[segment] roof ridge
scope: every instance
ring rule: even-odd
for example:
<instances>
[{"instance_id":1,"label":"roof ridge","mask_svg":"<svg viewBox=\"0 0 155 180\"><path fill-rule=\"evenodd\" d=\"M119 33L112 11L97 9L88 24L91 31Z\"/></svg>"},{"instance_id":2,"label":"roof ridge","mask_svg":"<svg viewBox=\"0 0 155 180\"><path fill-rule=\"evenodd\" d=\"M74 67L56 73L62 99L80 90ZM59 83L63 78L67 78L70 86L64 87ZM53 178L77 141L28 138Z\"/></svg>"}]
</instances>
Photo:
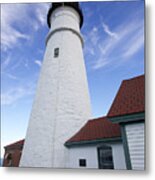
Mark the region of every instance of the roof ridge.
<instances>
[{"instance_id":1,"label":"roof ridge","mask_svg":"<svg viewBox=\"0 0 155 180\"><path fill-rule=\"evenodd\" d=\"M105 119L108 117L106 116L102 116L100 117L88 120L87 122L98 121L96 120Z\"/></svg>"},{"instance_id":2,"label":"roof ridge","mask_svg":"<svg viewBox=\"0 0 155 180\"><path fill-rule=\"evenodd\" d=\"M13 143L7 144L9 145L4 146L4 148L10 146L20 143L20 142L25 141L25 137L24 139L19 140Z\"/></svg>"},{"instance_id":3,"label":"roof ridge","mask_svg":"<svg viewBox=\"0 0 155 180\"><path fill-rule=\"evenodd\" d=\"M122 82L129 81L141 78L145 76L145 74L142 74L135 77L132 77L128 79L123 80Z\"/></svg>"},{"instance_id":4,"label":"roof ridge","mask_svg":"<svg viewBox=\"0 0 155 180\"><path fill-rule=\"evenodd\" d=\"M145 111L145 74L143 74L136 77L125 80L122 81L120 86L108 112L107 117L112 117L116 116L125 115L133 113L137 113L140 112Z\"/></svg>"}]
</instances>

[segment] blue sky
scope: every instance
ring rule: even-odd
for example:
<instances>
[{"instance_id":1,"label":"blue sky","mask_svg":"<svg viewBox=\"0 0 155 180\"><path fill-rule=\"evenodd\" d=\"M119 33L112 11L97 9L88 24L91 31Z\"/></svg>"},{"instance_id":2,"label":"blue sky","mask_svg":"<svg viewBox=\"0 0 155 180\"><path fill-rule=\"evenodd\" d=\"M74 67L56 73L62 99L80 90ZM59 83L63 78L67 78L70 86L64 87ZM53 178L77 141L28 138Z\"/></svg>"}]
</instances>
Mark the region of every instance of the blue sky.
<instances>
[{"instance_id":1,"label":"blue sky","mask_svg":"<svg viewBox=\"0 0 155 180\"><path fill-rule=\"evenodd\" d=\"M93 117L98 117L106 115L115 96L122 80L130 78L144 73L144 2L139 0L140 1L112 2L82 2L81 6L84 16L84 23L81 32L84 38L85 43L84 50L84 55L87 73L90 94L91 100ZM35 92L36 85L38 80L45 49L45 39L49 30L46 23L46 15L49 7L49 3L43 3L39 4L3 4L1 8L1 134L2 146L14 141L24 138L25 136Z\"/></svg>"}]
</instances>

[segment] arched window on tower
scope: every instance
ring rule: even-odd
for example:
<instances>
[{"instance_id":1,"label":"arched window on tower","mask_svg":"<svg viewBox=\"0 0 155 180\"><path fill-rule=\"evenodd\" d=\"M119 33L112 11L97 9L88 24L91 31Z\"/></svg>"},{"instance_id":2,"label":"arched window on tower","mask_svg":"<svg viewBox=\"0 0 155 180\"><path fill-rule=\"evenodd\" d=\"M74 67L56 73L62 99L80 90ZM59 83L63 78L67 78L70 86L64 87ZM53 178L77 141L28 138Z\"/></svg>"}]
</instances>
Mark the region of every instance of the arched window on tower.
<instances>
[{"instance_id":1,"label":"arched window on tower","mask_svg":"<svg viewBox=\"0 0 155 180\"><path fill-rule=\"evenodd\" d=\"M5 156L6 162L6 166L12 166L12 154L11 153L7 153Z\"/></svg>"},{"instance_id":2,"label":"arched window on tower","mask_svg":"<svg viewBox=\"0 0 155 180\"><path fill-rule=\"evenodd\" d=\"M113 160L112 154L112 150L111 146L104 145L98 148L98 157L99 169L114 169Z\"/></svg>"}]
</instances>

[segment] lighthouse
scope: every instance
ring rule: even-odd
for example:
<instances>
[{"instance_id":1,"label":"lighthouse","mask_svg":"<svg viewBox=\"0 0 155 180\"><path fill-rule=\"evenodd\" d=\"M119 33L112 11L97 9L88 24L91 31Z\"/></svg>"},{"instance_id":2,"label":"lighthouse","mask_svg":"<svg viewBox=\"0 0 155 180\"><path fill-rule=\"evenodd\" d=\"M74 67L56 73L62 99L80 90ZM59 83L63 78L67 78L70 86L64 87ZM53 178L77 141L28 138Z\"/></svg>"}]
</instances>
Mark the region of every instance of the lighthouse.
<instances>
[{"instance_id":1,"label":"lighthouse","mask_svg":"<svg viewBox=\"0 0 155 180\"><path fill-rule=\"evenodd\" d=\"M42 167L65 168L69 168L68 164L69 156L67 147L63 144L82 127L91 116L91 108L86 73L83 54L84 41L80 32L83 22L83 15L78 2L61 2L59 3L52 3L47 16L47 21L49 28L49 32L46 39L46 49L37 87L31 113L25 141L20 163L20 167Z\"/></svg>"}]
</instances>

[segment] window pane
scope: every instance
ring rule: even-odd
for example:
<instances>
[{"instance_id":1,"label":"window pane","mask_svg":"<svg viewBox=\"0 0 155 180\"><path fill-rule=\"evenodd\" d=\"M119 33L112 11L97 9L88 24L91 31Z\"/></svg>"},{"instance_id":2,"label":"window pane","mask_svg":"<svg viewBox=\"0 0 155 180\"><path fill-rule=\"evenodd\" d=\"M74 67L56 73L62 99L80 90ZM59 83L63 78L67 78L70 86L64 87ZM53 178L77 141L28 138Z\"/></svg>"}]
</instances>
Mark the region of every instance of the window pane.
<instances>
[{"instance_id":1,"label":"window pane","mask_svg":"<svg viewBox=\"0 0 155 180\"><path fill-rule=\"evenodd\" d=\"M82 167L86 167L86 159L79 159L79 166Z\"/></svg>"},{"instance_id":2,"label":"window pane","mask_svg":"<svg viewBox=\"0 0 155 180\"><path fill-rule=\"evenodd\" d=\"M55 48L54 51L54 57L58 57L59 55L59 48Z\"/></svg>"},{"instance_id":3,"label":"window pane","mask_svg":"<svg viewBox=\"0 0 155 180\"><path fill-rule=\"evenodd\" d=\"M112 149L110 146L109 146L105 146L98 148L99 163L99 168L102 169L112 169L114 168L113 165Z\"/></svg>"}]
</instances>

